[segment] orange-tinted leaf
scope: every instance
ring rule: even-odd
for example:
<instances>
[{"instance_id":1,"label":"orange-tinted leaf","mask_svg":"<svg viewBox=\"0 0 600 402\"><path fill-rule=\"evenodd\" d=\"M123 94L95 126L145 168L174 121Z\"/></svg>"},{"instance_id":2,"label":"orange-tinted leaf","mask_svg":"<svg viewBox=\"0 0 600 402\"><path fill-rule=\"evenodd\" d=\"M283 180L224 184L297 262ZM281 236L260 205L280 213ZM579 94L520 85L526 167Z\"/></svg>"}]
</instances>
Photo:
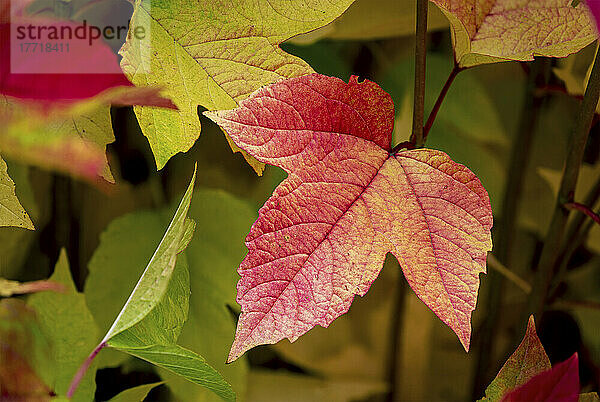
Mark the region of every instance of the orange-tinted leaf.
<instances>
[{"instance_id":1,"label":"orange-tinted leaf","mask_svg":"<svg viewBox=\"0 0 600 402\"><path fill-rule=\"evenodd\" d=\"M550 362L536 332L535 323L532 315L529 319L526 333L522 341L515 351L506 362L495 378L486 390L486 396L485 400L492 401L500 401L506 393L524 384L535 376L551 368Z\"/></svg>"},{"instance_id":2,"label":"orange-tinted leaf","mask_svg":"<svg viewBox=\"0 0 600 402\"><path fill-rule=\"evenodd\" d=\"M552 368L537 375L527 382L506 395L503 400L505 402L577 402L579 399L579 380L578 357L576 353L565 361L556 365Z\"/></svg>"},{"instance_id":3,"label":"orange-tinted leaf","mask_svg":"<svg viewBox=\"0 0 600 402\"><path fill-rule=\"evenodd\" d=\"M53 393L51 389L40 379L34 369L35 365L42 363L34 360L34 338L39 332L35 319L35 312L25 305L24 301L17 299L2 299L0 303L0 399L10 401L48 401Z\"/></svg>"},{"instance_id":4,"label":"orange-tinted leaf","mask_svg":"<svg viewBox=\"0 0 600 402\"><path fill-rule=\"evenodd\" d=\"M335 78L313 74L281 81L257 91L233 110L204 113L225 129L237 145L262 162L282 167L289 174L263 206L246 240L249 252L239 269L238 301L243 308L229 360L234 360L254 346L287 338L293 341L316 325L328 326L334 319L347 312L355 294L364 295L378 275L386 255L389 251L396 256L410 285L417 294L458 336L465 349L469 349L471 312L475 307L480 273L485 271L486 254L491 248L492 215L488 195L474 174L439 151L424 149L391 153L391 140L394 112L391 97L369 80L359 84L355 76L347 83Z\"/></svg>"},{"instance_id":5,"label":"orange-tinted leaf","mask_svg":"<svg viewBox=\"0 0 600 402\"><path fill-rule=\"evenodd\" d=\"M533 60L534 56L564 57L578 51L596 39L597 33L586 6L582 3L574 7L571 0L430 0L440 7L450 20L456 59L460 66L467 66L509 60Z\"/></svg>"}]
</instances>

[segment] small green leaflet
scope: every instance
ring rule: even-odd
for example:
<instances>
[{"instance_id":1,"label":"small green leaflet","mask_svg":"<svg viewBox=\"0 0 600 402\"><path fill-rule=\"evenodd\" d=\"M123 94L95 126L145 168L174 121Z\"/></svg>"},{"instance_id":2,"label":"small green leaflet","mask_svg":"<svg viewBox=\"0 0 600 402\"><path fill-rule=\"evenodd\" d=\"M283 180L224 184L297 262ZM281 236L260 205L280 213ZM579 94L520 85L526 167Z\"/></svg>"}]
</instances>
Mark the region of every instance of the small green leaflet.
<instances>
[{"instance_id":1,"label":"small green leaflet","mask_svg":"<svg viewBox=\"0 0 600 402\"><path fill-rule=\"evenodd\" d=\"M165 293L175 266L177 256L187 244L182 243L189 240L196 224L186 217L190 204L196 173L195 171L191 181L176 212L170 225L157 249L128 300L104 338L101 343L105 343L115 336L138 323L154 309Z\"/></svg>"},{"instance_id":2,"label":"small green leaflet","mask_svg":"<svg viewBox=\"0 0 600 402\"><path fill-rule=\"evenodd\" d=\"M87 355L89 351L96 344L98 332L95 322L86 304L84 295L77 292L71 276L66 252L62 249L53 274L50 279L55 282L63 285L65 289L64 293L49 292L39 293L29 296L28 305L35 309L42 332L51 345L51 366L44 370L38 370L41 377L58 395L62 396L66 394L70 380L76 372L79 364ZM85 402L93 399L95 391L95 380L96 366L92 365L71 400Z\"/></svg>"},{"instance_id":3,"label":"small green leaflet","mask_svg":"<svg viewBox=\"0 0 600 402\"><path fill-rule=\"evenodd\" d=\"M109 402L142 402L146 397L151 390L160 385L164 382L157 382L155 383L146 384L127 389L109 400Z\"/></svg>"},{"instance_id":4,"label":"small green leaflet","mask_svg":"<svg viewBox=\"0 0 600 402\"><path fill-rule=\"evenodd\" d=\"M30 218L21 205L15 193L15 185L11 178L9 177L6 163L0 156L0 226L14 226L34 230L34 226Z\"/></svg>"},{"instance_id":5,"label":"small green leaflet","mask_svg":"<svg viewBox=\"0 0 600 402\"><path fill-rule=\"evenodd\" d=\"M180 264L188 264L190 273L190 289L189 312L177 344L195 352L222 375L238 395L244 395L247 382L247 364L245 360L227 365L223 357L227 355L235 325L227 305L235 306L235 287L238 277L235 268L243 258L246 251L244 240L248 228L256 218L255 206L219 190L207 189L196 186L188 214L198 225L189 245L179 257L171 281L175 281ZM172 216L175 207L149 211L139 211L114 219L100 237L100 243L88 265L90 274L86 282L85 291L90 309L102 331L106 332L126 301L160 240L162 232ZM161 368L157 371L177 400L215 401L221 399L210 390L187 380L173 371ZM129 356L114 349L108 348L98 356L100 367L113 367L119 365ZM183 302L179 298L178 308L171 307L170 316L183 309ZM177 322L170 322L163 327L174 327Z\"/></svg>"},{"instance_id":6,"label":"small green leaflet","mask_svg":"<svg viewBox=\"0 0 600 402\"><path fill-rule=\"evenodd\" d=\"M206 387L227 401L235 401L235 393L222 376L199 355L178 345L177 341L183 325L187 319L190 289L189 276L185 254L180 254L191 240L195 224L187 215L190 206L195 177L195 172L187 190L163 238L145 270L121 311L97 349L107 346L125 352L182 376L190 381Z\"/></svg>"}]
</instances>

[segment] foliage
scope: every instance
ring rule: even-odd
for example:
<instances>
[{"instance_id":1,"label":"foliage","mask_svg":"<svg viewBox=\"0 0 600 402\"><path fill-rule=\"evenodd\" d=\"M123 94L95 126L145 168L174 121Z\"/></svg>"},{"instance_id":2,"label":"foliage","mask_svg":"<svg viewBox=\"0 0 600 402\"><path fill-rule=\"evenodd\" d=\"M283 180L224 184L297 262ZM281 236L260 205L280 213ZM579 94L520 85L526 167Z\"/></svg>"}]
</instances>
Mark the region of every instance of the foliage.
<instances>
[{"instance_id":1,"label":"foliage","mask_svg":"<svg viewBox=\"0 0 600 402\"><path fill-rule=\"evenodd\" d=\"M274 343L285 337L293 341L315 325L329 326L331 321L347 311L355 294L364 295L378 274L387 252L392 252L400 262L409 283L421 299L456 332L466 351L470 341L470 314L475 304L479 272L484 270L486 252L491 249L492 216L488 196L478 180L468 169L451 161L444 153L428 150L391 152L393 106L389 95L371 82L360 83L352 76L348 84L327 76L311 75L266 87L241 103L237 110L207 114L230 134L237 144L259 160L282 167L289 175L259 212L259 218L246 239L249 253L239 269L238 298L242 311L229 361L234 360L248 349L262 343Z\"/></svg>"},{"instance_id":2,"label":"foliage","mask_svg":"<svg viewBox=\"0 0 600 402\"><path fill-rule=\"evenodd\" d=\"M0 297L0 399L20 400L313 401L388 400L598 400L600 354L598 300L600 169L599 135L600 57L596 51L598 2L562 0L509 1L505 0L242 0L238 1L146 0L14 0L0 5ZM50 30L129 23L128 36L88 42L76 36L69 44L84 45L82 54L15 53L10 31L20 25L43 24ZM133 33L141 25L149 34L140 39Z\"/></svg>"}]
</instances>

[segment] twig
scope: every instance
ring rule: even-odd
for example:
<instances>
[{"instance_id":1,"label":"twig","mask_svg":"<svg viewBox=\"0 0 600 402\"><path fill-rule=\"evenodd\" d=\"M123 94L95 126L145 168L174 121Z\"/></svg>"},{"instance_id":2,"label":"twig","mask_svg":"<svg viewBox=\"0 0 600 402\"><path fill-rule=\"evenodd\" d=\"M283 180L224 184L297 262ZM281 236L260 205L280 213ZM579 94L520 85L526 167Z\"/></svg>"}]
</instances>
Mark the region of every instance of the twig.
<instances>
[{"instance_id":1,"label":"twig","mask_svg":"<svg viewBox=\"0 0 600 402\"><path fill-rule=\"evenodd\" d=\"M429 0L417 0L416 27L415 67L414 107L413 120L413 126L411 140L418 149L424 145L424 133L423 129L424 117L426 67L426 54L427 48L426 44L427 34L427 16Z\"/></svg>"},{"instance_id":2,"label":"twig","mask_svg":"<svg viewBox=\"0 0 600 402\"><path fill-rule=\"evenodd\" d=\"M496 271L502 275L507 279L512 282L527 294L531 293L532 288L530 284L505 266L492 254L488 254L487 261L488 266Z\"/></svg>"},{"instance_id":3,"label":"twig","mask_svg":"<svg viewBox=\"0 0 600 402\"><path fill-rule=\"evenodd\" d=\"M567 209L580 211L581 212L585 215L592 219L595 222L600 225L600 216L594 212L591 208L585 205L575 202L570 202L572 203L567 203L564 205Z\"/></svg>"},{"instance_id":4,"label":"twig","mask_svg":"<svg viewBox=\"0 0 600 402\"><path fill-rule=\"evenodd\" d=\"M584 150L600 95L600 51L596 55L590 77L579 112L572 132L570 145L558 195L550 227L547 233L539 262L537 275L529 303L529 312L533 312L540 316L543 311L550 284L553 278L554 268L558 260L564 234L564 229L568 221L569 211L563 205L573 201L573 196L580 168L583 158Z\"/></svg>"},{"instance_id":5,"label":"twig","mask_svg":"<svg viewBox=\"0 0 600 402\"><path fill-rule=\"evenodd\" d=\"M464 68L459 67L455 64L448 77L437 99L425 125L424 130L423 137L424 135L423 141L425 142L428 134L436 118L442 103L445 98L447 93L458 73L464 70Z\"/></svg>"},{"instance_id":6,"label":"twig","mask_svg":"<svg viewBox=\"0 0 600 402\"><path fill-rule=\"evenodd\" d=\"M573 218L568 228L567 232L566 239L563 243L561 256L557 263L558 269L554 269L556 273L549 294L554 293L567 271L567 266L573 254L580 246L584 241L592 227L594 222L590 220L588 224L583 224L587 215L581 214L576 214ZM600 197L600 177L599 177L586 196L583 202L587 205L595 205Z\"/></svg>"},{"instance_id":7,"label":"twig","mask_svg":"<svg viewBox=\"0 0 600 402\"><path fill-rule=\"evenodd\" d=\"M458 74L458 73L466 69L455 65L451 71L438 97L423 129L423 143L425 143L427 137L432 127L443 102L454 80ZM405 148L410 149L418 148L416 137L413 130L410 140L397 144L392 151L394 153Z\"/></svg>"}]
</instances>

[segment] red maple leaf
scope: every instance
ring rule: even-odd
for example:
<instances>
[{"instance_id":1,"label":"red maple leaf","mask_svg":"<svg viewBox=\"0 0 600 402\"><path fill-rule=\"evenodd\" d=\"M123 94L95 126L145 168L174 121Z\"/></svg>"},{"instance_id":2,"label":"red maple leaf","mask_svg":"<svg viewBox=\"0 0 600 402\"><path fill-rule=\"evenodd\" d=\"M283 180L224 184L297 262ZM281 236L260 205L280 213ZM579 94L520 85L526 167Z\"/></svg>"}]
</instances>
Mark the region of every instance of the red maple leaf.
<instances>
[{"instance_id":1,"label":"red maple leaf","mask_svg":"<svg viewBox=\"0 0 600 402\"><path fill-rule=\"evenodd\" d=\"M236 144L260 161L283 168L289 174L261 209L246 239L249 252L240 267L237 300L243 308L228 361L233 361L251 347L288 338L293 341L316 325L327 326L335 319L347 312L355 295L364 295L378 275L387 252L391 252L398 260L409 284L421 300L435 312L458 336L465 349L469 349L471 312L475 309L480 273L485 271L486 256L491 247L492 213L487 193L476 176L465 167L452 161L445 153L427 148L393 153L391 149L394 109L391 97L373 82L359 83L354 76L346 83L336 78L314 74L278 82L259 90L240 103L238 109L204 113L228 132Z\"/></svg>"}]
</instances>

